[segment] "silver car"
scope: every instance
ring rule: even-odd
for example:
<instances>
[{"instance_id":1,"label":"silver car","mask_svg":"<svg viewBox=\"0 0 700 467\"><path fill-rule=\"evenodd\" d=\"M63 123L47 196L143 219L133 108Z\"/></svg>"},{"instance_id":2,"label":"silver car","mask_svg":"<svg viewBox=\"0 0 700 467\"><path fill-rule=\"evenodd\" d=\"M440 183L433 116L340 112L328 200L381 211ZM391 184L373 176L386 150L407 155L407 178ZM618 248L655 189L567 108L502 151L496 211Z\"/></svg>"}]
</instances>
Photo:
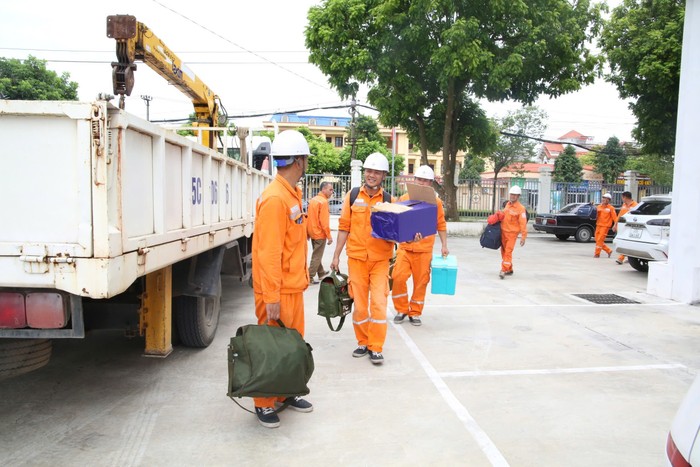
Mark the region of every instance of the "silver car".
<instances>
[{"instance_id":1,"label":"silver car","mask_svg":"<svg viewBox=\"0 0 700 467\"><path fill-rule=\"evenodd\" d=\"M621 217L618 222L618 232L613 242L617 253L626 255L631 266L638 271L648 272L648 261L666 261L668 257L668 244L670 232L671 216L671 203L672 199L670 194L644 197L639 205Z\"/></svg>"}]
</instances>

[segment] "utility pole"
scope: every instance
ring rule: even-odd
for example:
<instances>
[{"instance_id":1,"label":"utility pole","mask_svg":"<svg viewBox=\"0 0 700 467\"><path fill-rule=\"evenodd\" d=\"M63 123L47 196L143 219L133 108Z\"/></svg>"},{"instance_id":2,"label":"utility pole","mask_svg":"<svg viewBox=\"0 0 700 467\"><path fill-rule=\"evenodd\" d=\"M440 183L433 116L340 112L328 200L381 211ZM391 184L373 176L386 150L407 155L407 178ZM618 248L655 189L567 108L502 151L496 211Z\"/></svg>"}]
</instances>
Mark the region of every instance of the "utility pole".
<instances>
[{"instance_id":1,"label":"utility pole","mask_svg":"<svg viewBox=\"0 0 700 467\"><path fill-rule=\"evenodd\" d=\"M352 118L350 125L351 126L350 130L351 130L350 140L351 146L351 161L356 159L356 115L357 111L356 109L357 101L353 95L351 102L351 108L349 112Z\"/></svg>"},{"instance_id":2,"label":"utility pole","mask_svg":"<svg viewBox=\"0 0 700 467\"><path fill-rule=\"evenodd\" d=\"M146 105L146 116L148 121L150 121L150 103L153 99L151 96L147 95L141 95L140 97L143 99Z\"/></svg>"}]
</instances>

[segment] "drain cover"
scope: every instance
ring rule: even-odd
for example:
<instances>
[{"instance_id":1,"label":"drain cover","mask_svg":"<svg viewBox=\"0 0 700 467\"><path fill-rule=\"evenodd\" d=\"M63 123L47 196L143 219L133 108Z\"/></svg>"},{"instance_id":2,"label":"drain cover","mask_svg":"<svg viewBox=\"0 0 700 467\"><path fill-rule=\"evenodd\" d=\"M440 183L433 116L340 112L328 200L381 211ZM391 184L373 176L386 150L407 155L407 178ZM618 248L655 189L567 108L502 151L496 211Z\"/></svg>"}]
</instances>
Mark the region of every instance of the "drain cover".
<instances>
[{"instance_id":1,"label":"drain cover","mask_svg":"<svg viewBox=\"0 0 700 467\"><path fill-rule=\"evenodd\" d=\"M636 304L641 303L615 294L572 294L575 296L594 303L597 304Z\"/></svg>"}]
</instances>

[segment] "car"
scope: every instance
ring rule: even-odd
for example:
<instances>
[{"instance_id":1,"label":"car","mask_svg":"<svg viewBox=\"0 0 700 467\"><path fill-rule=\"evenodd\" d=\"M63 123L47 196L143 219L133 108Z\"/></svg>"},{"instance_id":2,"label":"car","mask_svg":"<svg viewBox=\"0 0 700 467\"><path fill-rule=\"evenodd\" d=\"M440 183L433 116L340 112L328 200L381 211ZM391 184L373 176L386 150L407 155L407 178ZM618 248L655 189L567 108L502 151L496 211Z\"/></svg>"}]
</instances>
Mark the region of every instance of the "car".
<instances>
[{"instance_id":1,"label":"car","mask_svg":"<svg viewBox=\"0 0 700 467\"><path fill-rule=\"evenodd\" d=\"M666 261L668 257L668 246L670 231L672 198L670 194L649 196L642 198L642 202L631 211L622 216L618 222L618 233L613 242L617 253L627 256L629 264L635 269L642 272L648 272L648 261Z\"/></svg>"},{"instance_id":2,"label":"car","mask_svg":"<svg viewBox=\"0 0 700 467\"><path fill-rule=\"evenodd\" d=\"M557 239L564 241L573 236L577 242L588 242L593 240L596 226L597 210L596 206L591 203L572 203L566 205L557 213L553 213L536 214L533 226L536 231L543 232L555 235ZM607 236L612 238L615 233L611 228Z\"/></svg>"},{"instance_id":3,"label":"car","mask_svg":"<svg viewBox=\"0 0 700 467\"><path fill-rule=\"evenodd\" d=\"M331 198L328 201L330 214L333 215L340 215L342 210L343 203L343 199Z\"/></svg>"},{"instance_id":4,"label":"car","mask_svg":"<svg viewBox=\"0 0 700 467\"><path fill-rule=\"evenodd\" d=\"M698 434L700 430L700 374L695 379L680 405L671 425L666 443L667 463L668 467L689 467L692 465L700 465L700 439L698 439Z\"/></svg>"}]
</instances>

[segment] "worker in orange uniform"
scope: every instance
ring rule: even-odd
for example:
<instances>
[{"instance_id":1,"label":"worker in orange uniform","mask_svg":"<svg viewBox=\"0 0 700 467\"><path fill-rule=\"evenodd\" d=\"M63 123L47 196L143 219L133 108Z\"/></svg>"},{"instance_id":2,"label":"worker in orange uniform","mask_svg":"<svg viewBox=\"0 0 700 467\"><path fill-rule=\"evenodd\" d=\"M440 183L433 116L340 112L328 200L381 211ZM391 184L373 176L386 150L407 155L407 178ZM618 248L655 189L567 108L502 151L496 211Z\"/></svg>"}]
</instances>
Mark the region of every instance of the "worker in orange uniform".
<instances>
[{"instance_id":1,"label":"worker in orange uniform","mask_svg":"<svg viewBox=\"0 0 700 467\"><path fill-rule=\"evenodd\" d=\"M309 201L308 210L307 228L308 234L312 244L312 254L309 266L309 282L313 284L319 283L313 278L317 275L321 279L327 273L323 267L322 260L326 244L331 245L333 241L331 236L329 223L330 219L328 200L333 194L334 191L331 182L321 182L319 193Z\"/></svg>"},{"instance_id":2,"label":"worker in orange uniform","mask_svg":"<svg viewBox=\"0 0 700 467\"><path fill-rule=\"evenodd\" d=\"M394 318L394 323L402 323L408 315L411 325L418 326L422 324L421 318L427 286L430 280L430 268L435 240L435 236L431 235L414 242L400 243L392 275L393 282L392 297L394 307L397 312ZM444 258L449 254L447 246L447 228L442 201L437 197L437 233L441 241L441 252ZM434 172L429 166L425 165L417 168L414 179L417 184L424 186L432 186L434 178ZM413 291L409 303L407 281L413 275ZM404 194L398 201L404 201L409 199L408 194Z\"/></svg>"},{"instance_id":3,"label":"worker in orange uniform","mask_svg":"<svg viewBox=\"0 0 700 467\"><path fill-rule=\"evenodd\" d=\"M633 200L631 192L625 190L622 194L622 198L623 204L617 216L618 220L613 227L614 232L618 232L618 223L620 218L625 214L630 211L637 206L637 202ZM616 263L620 265L625 261L625 255L620 254L616 260Z\"/></svg>"},{"instance_id":4,"label":"worker in orange uniform","mask_svg":"<svg viewBox=\"0 0 700 467\"><path fill-rule=\"evenodd\" d=\"M617 220L618 218L615 209L610 203L612 196L610 193L605 193L602 197L602 203L597 206L597 212L595 238L596 245L595 249L594 258L599 258L600 256L601 249L607 253L608 257L611 257L612 251L609 247L605 245L605 240L610 229Z\"/></svg>"},{"instance_id":5,"label":"worker in orange uniform","mask_svg":"<svg viewBox=\"0 0 700 467\"><path fill-rule=\"evenodd\" d=\"M296 183L303 177L308 166L309 146L303 135L295 130L286 130L277 135L271 146L271 155L277 168L277 176L263 192L257 202L252 248L252 271L255 308L258 324L276 326L279 318L286 327L295 329L304 336L304 313L303 292L308 286L306 224L302 209L302 193ZM266 398L254 398L256 415L263 426L270 428L279 427L280 421L274 404L288 402L290 408L307 413L313 410L312 404L300 397L282 398Z\"/></svg>"},{"instance_id":6,"label":"worker in orange uniform","mask_svg":"<svg viewBox=\"0 0 700 467\"><path fill-rule=\"evenodd\" d=\"M520 242L521 247L525 245L527 234L527 215L525 207L519 201L521 194L521 188L518 186L512 186L509 191L509 200L502 210L503 218L501 222L501 240L502 244L501 249L502 262L499 276L502 280L506 275L513 275L512 255L519 233L521 237Z\"/></svg>"},{"instance_id":7,"label":"worker in orange uniform","mask_svg":"<svg viewBox=\"0 0 700 467\"><path fill-rule=\"evenodd\" d=\"M349 291L354 300L353 325L358 345L351 355L358 358L369 354L370 360L373 364L381 364L385 360L382 353L387 331L386 311L389 288L388 281L389 263L393 253L394 243L382 239L371 237L370 210L377 202L391 201L390 197L386 196L381 186L389 170L388 161L383 154L377 152L369 155L364 162L364 184L357 193L357 198L351 203L351 191L345 197L339 223L336 247L330 269L338 271L340 255L347 242L348 272Z\"/></svg>"}]
</instances>

